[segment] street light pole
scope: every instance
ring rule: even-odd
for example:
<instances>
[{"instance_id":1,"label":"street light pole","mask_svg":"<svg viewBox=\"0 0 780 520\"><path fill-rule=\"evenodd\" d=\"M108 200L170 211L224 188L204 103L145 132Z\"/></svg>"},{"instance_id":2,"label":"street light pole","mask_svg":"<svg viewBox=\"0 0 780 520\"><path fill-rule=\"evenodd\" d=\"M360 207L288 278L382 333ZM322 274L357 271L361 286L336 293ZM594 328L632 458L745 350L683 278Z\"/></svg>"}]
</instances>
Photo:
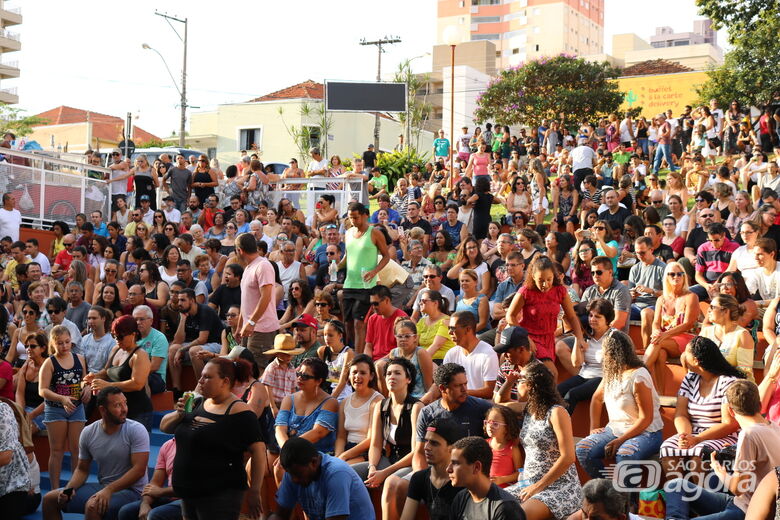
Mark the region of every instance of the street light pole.
<instances>
[{"instance_id":1,"label":"street light pole","mask_svg":"<svg viewBox=\"0 0 780 520\"><path fill-rule=\"evenodd\" d=\"M180 113L179 147L183 148L185 145L185 131L187 103L186 91L187 69L188 26L188 18L181 19L175 16L171 16L165 13L156 12L154 14L165 19L183 43L183 62L182 69L181 88L176 87L180 95ZM171 20L184 24L184 34L183 38L173 26ZM161 58L165 64L166 68L168 68L167 64L161 54L155 50ZM145 43L143 48L154 50Z\"/></svg>"},{"instance_id":2,"label":"street light pole","mask_svg":"<svg viewBox=\"0 0 780 520\"><path fill-rule=\"evenodd\" d=\"M454 44L450 44L451 52L451 65L450 69L451 73L450 92L450 134L451 140L449 150L450 173L448 185L450 189L452 189L454 180L454 148L455 144L454 127L454 81L455 51L456 45Z\"/></svg>"}]
</instances>

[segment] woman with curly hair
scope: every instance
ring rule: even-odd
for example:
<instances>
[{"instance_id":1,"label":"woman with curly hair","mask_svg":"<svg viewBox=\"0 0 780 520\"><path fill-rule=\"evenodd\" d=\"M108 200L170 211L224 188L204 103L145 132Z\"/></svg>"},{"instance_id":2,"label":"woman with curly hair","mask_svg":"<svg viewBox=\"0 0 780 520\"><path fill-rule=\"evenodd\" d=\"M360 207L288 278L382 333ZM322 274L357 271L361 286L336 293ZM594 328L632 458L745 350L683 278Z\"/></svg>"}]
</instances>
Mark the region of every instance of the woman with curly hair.
<instances>
[{"instance_id":1,"label":"woman with curly hair","mask_svg":"<svg viewBox=\"0 0 780 520\"><path fill-rule=\"evenodd\" d=\"M280 330L290 328L302 313L314 315L314 303L312 291L308 281L302 279L292 280L289 286L287 296L288 306L280 320Z\"/></svg>"},{"instance_id":2,"label":"woman with curly hair","mask_svg":"<svg viewBox=\"0 0 780 520\"><path fill-rule=\"evenodd\" d=\"M663 423L659 410L660 404L656 390L649 372L636 353L631 339L623 332L611 330L603 344L603 378L592 398L590 406L590 435L578 443L576 449L577 458L584 469L593 478L601 477L604 466L604 459L614 459L618 462L646 460L656 454L661 446ZM609 421L605 427L600 427L602 408L606 404Z\"/></svg>"},{"instance_id":3,"label":"woman with curly hair","mask_svg":"<svg viewBox=\"0 0 780 520\"><path fill-rule=\"evenodd\" d=\"M661 462L668 480L673 472L679 472L680 462L691 459L698 470L690 472L697 476L703 473L702 460L711 453L736 443L739 426L729 412L725 400L726 389L737 380L745 377L744 373L731 365L721 353L716 343L710 339L700 336L695 338L687 345L684 355L688 372L682 382L678 394L674 422L677 433L662 443L660 452Z\"/></svg>"},{"instance_id":4,"label":"woman with curly hair","mask_svg":"<svg viewBox=\"0 0 780 520\"><path fill-rule=\"evenodd\" d=\"M575 450L570 416L565 408L565 403L556 389L554 376L543 364L531 363L525 366L519 379L517 388L519 400L528 400L522 420L519 437L525 452L523 480L529 481L529 486L519 482L506 490L519 498L527 520L541 520L551 518L566 518L577 510L581 502L581 488L575 465Z\"/></svg>"},{"instance_id":5,"label":"woman with curly hair","mask_svg":"<svg viewBox=\"0 0 780 520\"><path fill-rule=\"evenodd\" d=\"M477 291L486 296L490 296L492 292L491 275L487 264L484 260L481 254L478 241L471 235L461 242L458 248L454 263L447 273L447 277L454 280L458 280L462 270L474 270L477 276Z\"/></svg>"},{"instance_id":6,"label":"woman with curly hair","mask_svg":"<svg viewBox=\"0 0 780 520\"><path fill-rule=\"evenodd\" d=\"M577 244L573 253L573 262L571 275L572 285L576 292L581 296L585 289L591 286L595 283L592 276L591 269L591 262L596 256L596 247L594 242L589 239L585 239Z\"/></svg>"}]
</instances>

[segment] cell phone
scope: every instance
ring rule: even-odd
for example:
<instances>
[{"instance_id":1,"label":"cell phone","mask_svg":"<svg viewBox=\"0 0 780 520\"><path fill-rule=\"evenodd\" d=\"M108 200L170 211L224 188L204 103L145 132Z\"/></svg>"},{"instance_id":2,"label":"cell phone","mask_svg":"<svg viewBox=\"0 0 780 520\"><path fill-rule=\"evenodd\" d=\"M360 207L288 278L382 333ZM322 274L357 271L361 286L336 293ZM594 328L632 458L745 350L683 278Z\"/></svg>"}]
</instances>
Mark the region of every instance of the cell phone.
<instances>
[{"instance_id":1,"label":"cell phone","mask_svg":"<svg viewBox=\"0 0 780 520\"><path fill-rule=\"evenodd\" d=\"M584 230L583 235L584 238L589 239L592 237L592 232L589 230Z\"/></svg>"},{"instance_id":2,"label":"cell phone","mask_svg":"<svg viewBox=\"0 0 780 520\"><path fill-rule=\"evenodd\" d=\"M64 489L63 489L62 493L69 497L73 496L74 488L66 488Z\"/></svg>"}]
</instances>

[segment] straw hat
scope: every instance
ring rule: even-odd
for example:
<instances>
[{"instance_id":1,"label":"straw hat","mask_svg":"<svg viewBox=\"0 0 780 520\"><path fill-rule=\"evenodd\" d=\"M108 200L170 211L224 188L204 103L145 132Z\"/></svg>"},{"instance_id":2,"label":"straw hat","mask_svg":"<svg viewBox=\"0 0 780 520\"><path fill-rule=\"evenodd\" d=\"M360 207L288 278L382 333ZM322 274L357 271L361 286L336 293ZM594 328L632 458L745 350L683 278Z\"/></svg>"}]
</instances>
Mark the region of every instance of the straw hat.
<instances>
[{"instance_id":1,"label":"straw hat","mask_svg":"<svg viewBox=\"0 0 780 520\"><path fill-rule=\"evenodd\" d=\"M277 334L274 341L274 348L265 352L266 355L280 354L287 354L293 356L301 354L306 350L302 347L296 348L294 338L289 334Z\"/></svg>"}]
</instances>

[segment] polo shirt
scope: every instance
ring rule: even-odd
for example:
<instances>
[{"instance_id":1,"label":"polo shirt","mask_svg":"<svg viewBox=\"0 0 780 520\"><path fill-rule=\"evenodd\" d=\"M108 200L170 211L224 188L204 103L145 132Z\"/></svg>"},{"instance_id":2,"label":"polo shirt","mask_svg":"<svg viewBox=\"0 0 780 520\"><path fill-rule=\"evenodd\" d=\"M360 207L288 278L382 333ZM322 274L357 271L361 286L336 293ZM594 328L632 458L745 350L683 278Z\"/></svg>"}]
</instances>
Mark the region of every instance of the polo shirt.
<instances>
[{"instance_id":1,"label":"polo shirt","mask_svg":"<svg viewBox=\"0 0 780 520\"><path fill-rule=\"evenodd\" d=\"M724 242L720 249L716 249L711 242L707 241L700 246L697 251L695 270L703 274L707 282L715 282L720 274L728 270L728 266L733 252L738 248L738 244L724 237Z\"/></svg>"},{"instance_id":2,"label":"polo shirt","mask_svg":"<svg viewBox=\"0 0 780 520\"><path fill-rule=\"evenodd\" d=\"M164 382L166 379L166 373L169 342L163 333L153 327L147 336L142 338L137 341L137 344L147 352L150 358L155 357L160 357L163 359L157 372L161 377Z\"/></svg>"},{"instance_id":3,"label":"polo shirt","mask_svg":"<svg viewBox=\"0 0 780 520\"><path fill-rule=\"evenodd\" d=\"M102 221L98 227L93 230L94 234L100 236L104 237L108 237L109 236L106 224Z\"/></svg>"},{"instance_id":4,"label":"polo shirt","mask_svg":"<svg viewBox=\"0 0 780 520\"><path fill-rule=\"evenodd\" d=\"M479 389L485 386L485 383L496 380L498 373L499 365L498 356L491 346L487 343L480 340L474 349L470 354L465 348L459 346L455 346L448 351L444 358L444 363L455 363L464 367L466 371L467 381L467 388L471 390Z\"/></svg>"},{"instance_id":5,"label":"polo shirt","mask_svg":"<svg viewBox=\"0 0 780 520\"><path fill-rule=\"evenodd\" d=\"M372 344L372 356L375 361L384 357L394 348L397 347L394 334L394 325L397 318L402 317L407 317L406 313L397 307L388 319L378 313L373 314L367 319L367 324L365 341Z\"/></svg>"}]
</instances>

